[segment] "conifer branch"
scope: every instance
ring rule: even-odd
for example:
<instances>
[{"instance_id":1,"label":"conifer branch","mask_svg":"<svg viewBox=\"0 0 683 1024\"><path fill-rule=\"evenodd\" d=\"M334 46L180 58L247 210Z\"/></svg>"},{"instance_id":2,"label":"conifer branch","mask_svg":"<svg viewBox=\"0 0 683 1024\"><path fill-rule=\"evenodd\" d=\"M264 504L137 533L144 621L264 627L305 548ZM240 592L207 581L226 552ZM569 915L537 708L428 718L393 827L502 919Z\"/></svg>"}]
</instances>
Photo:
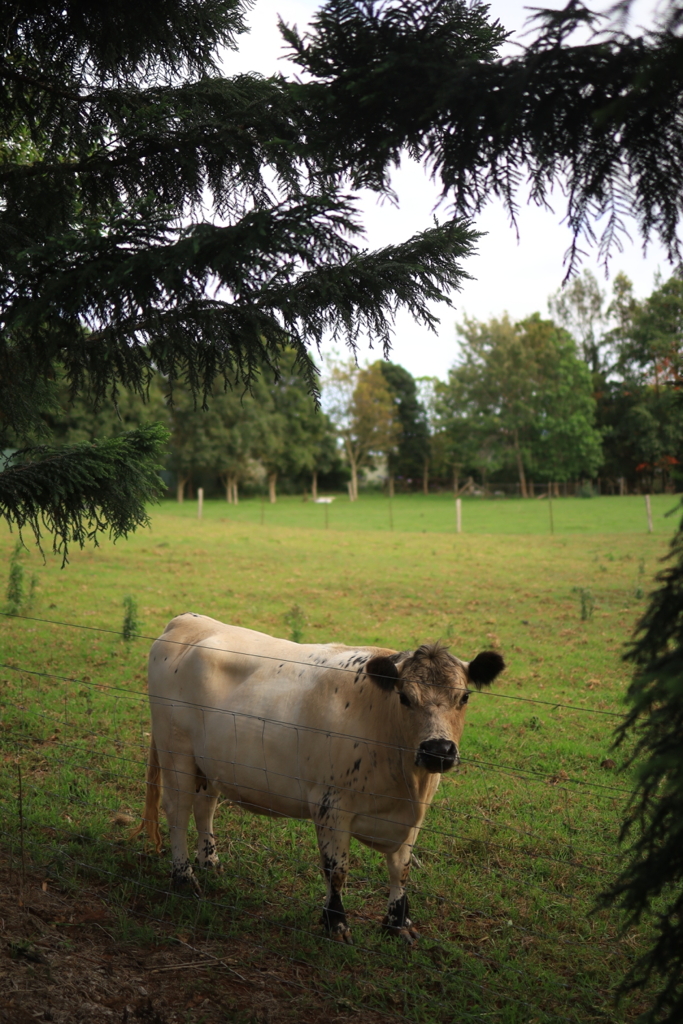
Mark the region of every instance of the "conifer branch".
<instances>
[{"instance_id":1,"label":"conifer branch","mask_svg":"<svg viewBox=\"0 0 683 1024\"><path fill-rule=\"evenodd\" d=\"M90 540L97 546L99 535L107 535L116 540L149 523L146 505L159 499L166 489L159 475L159 465L169 434L163 426L151 425L104 441L86 442L62 448L38 446L17 451L7 460L5 469L0 474L0 516L21 532L30 529L40 547L44 531L51 535L53 551L62 555L62 564L67 563L70 544L78 544L81 548Z\"/></svg>"}]
</instances>

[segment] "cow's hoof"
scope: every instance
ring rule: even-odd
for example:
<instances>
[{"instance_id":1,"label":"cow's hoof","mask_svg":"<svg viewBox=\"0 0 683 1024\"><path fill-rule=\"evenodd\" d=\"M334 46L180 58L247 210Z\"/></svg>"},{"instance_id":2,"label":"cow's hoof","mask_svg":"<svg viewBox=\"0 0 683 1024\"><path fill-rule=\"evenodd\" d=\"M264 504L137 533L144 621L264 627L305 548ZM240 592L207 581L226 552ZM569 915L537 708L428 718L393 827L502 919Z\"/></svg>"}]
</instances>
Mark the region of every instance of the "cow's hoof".
<instances>
[{"instance_id":1,"label":"cow's hoof","mask_svg":"<svg viewBox=\"0 0 683 1024\"><path fill-rule=\"evenodd\" d=\"M409 946L415 946L419 938L419 934L409 921L400 926L388 924L385 919L382 925L383 933L388 936L398 938Z\"/></svg>"},{"instance_id":2,"label":"cow's hoof","mask_svg":"<svg viewBox=\"0 0 683 1024\"><path fill-rule=\"evenodd\" d=\"M340 928L333 932L329 931L329 937L335 941L350 945L354 945L351 930L347 925L342 928Z\"/></svg>"},{"instance_id":3,"label":"cow's hoof","mask_svg":"<svg viewBox=\"0 0 683 1024\"><path fill-rule=\"evenodd\" d=\"M324 910L321 919L321 923L327 936L334 941L341 942L349 945L353 945L352 933L345 919L340 919L339 914L331 915L328 910Z\"/></svg>"},{"instance_id":4,"label":"cow's hoof","mask_svg":"<svg viewBox=\"0 0 683 1024\"><path fill-rule=\"evenodd\" d=\"M182 895L190 894L199 897L202 895L201 886L193 873L191 876L177 876L172 879L172 891L177 894Z\"/></svg>"},{"instance_id":5,"label":"cow's hoof","mask_svg":"<svg viewBox=\"0 0 683 1024\"><path fill-rule=\"evenodd\" d=\"M195 859L195 863L196 867L202 870L210 871L217 875L222 875L224 872L224 868L218 859L214 862L208 860L201 864L198 859Z\"/></svg>"}]
</instances>

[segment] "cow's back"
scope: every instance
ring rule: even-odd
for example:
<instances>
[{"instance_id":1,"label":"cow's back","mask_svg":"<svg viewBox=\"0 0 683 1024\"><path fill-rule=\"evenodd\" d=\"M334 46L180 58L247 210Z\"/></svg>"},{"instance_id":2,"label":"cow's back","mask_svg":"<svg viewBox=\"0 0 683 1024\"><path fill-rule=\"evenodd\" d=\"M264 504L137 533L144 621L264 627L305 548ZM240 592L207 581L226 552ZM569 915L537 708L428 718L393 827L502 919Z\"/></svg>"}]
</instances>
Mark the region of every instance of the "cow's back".
<instances>
[{"instance_id":1,"label":"cow's back","mask_svg":"<svg viewBox=\"0 0 683 1024\"><path fill-rule=\"evenodd\" d=\"M356 649L338 645L302 645L191 613L175 617L151 649L149 663L149 690L155 739L162 752L192 754L199 768L230 798L260 812L309 818L335 776L335 766L358 761L358 743L342 734L356 735L368 725L348 715L347 689L353 686L354 672L334 663L364 659Z\"/></svg>"}]
</instances>

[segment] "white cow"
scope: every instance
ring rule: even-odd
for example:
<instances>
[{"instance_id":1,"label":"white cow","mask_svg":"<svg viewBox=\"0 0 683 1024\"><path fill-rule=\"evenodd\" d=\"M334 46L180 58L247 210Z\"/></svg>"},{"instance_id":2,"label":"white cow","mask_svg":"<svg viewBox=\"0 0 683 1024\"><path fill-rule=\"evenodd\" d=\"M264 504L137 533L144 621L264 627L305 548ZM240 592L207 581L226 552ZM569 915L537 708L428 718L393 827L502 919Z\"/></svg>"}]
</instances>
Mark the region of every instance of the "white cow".
<instances>
[{"instance_id":1,"label":"white cow","mask_svg":"<svg viewBox=\"0 0 683 1024\"><path fill-rule=\"evenodd\" d=\"M148 679L152 726L144 818L135 835L145 828L160 853L159 808L162 801L170 831L173 883L199 888L188 854L187 829L193 811L198 832L197 863L201 869L218 867L212 820L219 794L254 813L308 819L314 821L327 891L322 921L329 935L349 943L352 938L340 896L348 873L350 837L386 855L390 884L389 901L384 928L412 943L417 934L410 921L405 890L413 846L443 772L457 764L470 683L479 688L490 684L505 666L497 652L482 652L469 664L454 657L441 644L423 645L413 652L328 644L299 644L189 613L174 618L150 651Z\"/></svg>"}]
</instances>

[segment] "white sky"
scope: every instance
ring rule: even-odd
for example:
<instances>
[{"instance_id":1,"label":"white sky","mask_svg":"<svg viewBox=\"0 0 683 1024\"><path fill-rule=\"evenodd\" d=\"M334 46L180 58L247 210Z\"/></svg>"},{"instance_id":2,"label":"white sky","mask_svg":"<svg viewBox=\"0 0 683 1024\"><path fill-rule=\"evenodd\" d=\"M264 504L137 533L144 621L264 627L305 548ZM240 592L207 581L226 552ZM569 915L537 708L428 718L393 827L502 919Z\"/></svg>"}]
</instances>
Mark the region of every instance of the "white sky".
<instances>
[{"instance_id":1,"label":"white sky","mask_svg":"<svg viewBox=\"0 0 683 1024\"><path fill-rule=\"evenodd\" d=\"M518 220L519 240L500 203L490 202L474 225L486 235L480 239L477 254L463 264L472 278L454 298L456 311L444 306L436 311L441 321L436 334L417 326L408 314L398 317L391 359L405 366L414 376L431 375L445 377L457 354L455 323L464 314L483 320L506 311L516 320L536 311L547 314L547 298L561 286L564 275L563 258L572 237L562 222L564 208L559 195L555 213L532 206L521 208ZM392 182L399 197L399 208L370 194L362 195L362 208L367 231L367 245L372 248L404 240L430 224L439 191L418 166L409 163L396 173ZM282 42L277 29L277 15L302 30L320 4L314 0L257 0L248 18L251 34L243 37L238 54L226 54L225 67L227 74L250 70L268 74L278 69L290 73L293 67L284 60ZM624 237L624 253L614 252L610 267L611 276L621 270L634 282L636 296L649 295L657 269L666 277L672 272L664 251L655 241L649 244L646 254L634 225L631 242ZM520 33L530 8L519 0L491 0L490 11L509 31ZM635 0L631 22L640 25L653 5L647 0ZM598 266L593 252L583 262L607 286L604 269ZM360 361L380 356L363 345L359 354ZM560 0L535 1L532 6L564 6Z\"/></svg>"}]
</instances>

